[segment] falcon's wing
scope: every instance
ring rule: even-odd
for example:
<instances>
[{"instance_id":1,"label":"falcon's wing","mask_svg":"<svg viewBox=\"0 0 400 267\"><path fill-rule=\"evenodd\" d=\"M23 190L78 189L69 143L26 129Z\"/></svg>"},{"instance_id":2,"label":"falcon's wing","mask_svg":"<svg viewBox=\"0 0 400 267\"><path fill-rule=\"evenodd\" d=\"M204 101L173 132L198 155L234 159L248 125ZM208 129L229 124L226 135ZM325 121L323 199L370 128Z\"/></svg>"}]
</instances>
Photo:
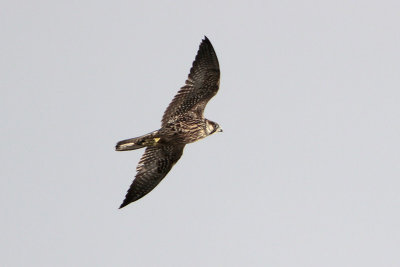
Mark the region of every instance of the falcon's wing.
<instances>
[{"instance_id":1,"label":"falcon's wing","mask_svg":"<svg viewBox=\"0 0 400 267\"><path fill-rule=\"evenodd\" d=\"M183 152L184 145L179 146L163 145L164 146L147 147L137 167L137 174L126 195L125 199L119 208L121 208L143 197L156 187L167 174L173 166L180 158Z\"/></svg>"},{"instance_id":2,"label":"falcon's wing","mask_svg":"<svg viewBox=\"0 0 400 267\"><path fill-rule=\"evenodd\" d=\"M196 57L184 86L179 90L177 94L169 105L164 114L162 120L163 127L167 122L175 117L190 111L194 111L197 115L202 116L205 107L209 100L217 93L219 86L220 73L218 60L216 54L210 41L205 37L200 46Z\"/></svg>"}]
</instances>

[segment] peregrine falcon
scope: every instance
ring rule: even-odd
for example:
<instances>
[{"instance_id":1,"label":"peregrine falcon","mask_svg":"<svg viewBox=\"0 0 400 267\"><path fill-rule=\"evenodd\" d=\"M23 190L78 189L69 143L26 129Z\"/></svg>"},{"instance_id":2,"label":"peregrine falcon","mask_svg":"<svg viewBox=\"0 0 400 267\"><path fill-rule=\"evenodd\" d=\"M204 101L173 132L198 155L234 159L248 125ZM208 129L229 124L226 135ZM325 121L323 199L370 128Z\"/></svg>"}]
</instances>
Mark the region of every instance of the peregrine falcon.
<instances>
[{"instance_id":1,"label":"peregrine falcon","mask_svg":"<svg viewBox=\"0 0 400 267\"><path fill-rule=\"evenodd\" d=\"M156 187L167 174L182 155L185 145L199 140L217 132L222 132L222 128L216 123L204 118L203 114L205 107L209 101L217 92L219 88L220 74L218 59L211 43L205 36L200 45L198 52L190 70L189 74L184 86L179 90L167 108L162 118L161 128L145 135L138 137L120 141L116 146L116 151L122 151L133 150L146 147L145 151L140 160L136 169L137 173L134 180L129 189L123 202L120 206L121 208L143 197Z\"/></svg>"}]
</instances>

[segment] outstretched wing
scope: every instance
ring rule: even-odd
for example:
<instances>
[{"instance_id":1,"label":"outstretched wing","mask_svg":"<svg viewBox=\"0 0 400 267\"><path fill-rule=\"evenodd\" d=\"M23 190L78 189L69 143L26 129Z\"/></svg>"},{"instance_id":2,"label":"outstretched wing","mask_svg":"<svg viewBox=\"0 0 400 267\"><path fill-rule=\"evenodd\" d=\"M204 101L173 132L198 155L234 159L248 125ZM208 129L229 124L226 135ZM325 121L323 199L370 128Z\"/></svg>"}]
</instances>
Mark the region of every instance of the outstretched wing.
<instances>
[{"instance_id":1,"label":"outstretched wing","mask_svg":"<svg viewBox=\"0 0 400 267\"><path fill-rule=\"evenodd\" d=\"M217 93L219 86L220 73L218 60L216 54L210 41L205 37L200 46L196 57L185 84L178 92L171 103L170 103L163 116L162 121L163 126L176 117L189 111L194 111L199 117L203 116L204 109L209 100Z\"/></svg>"},{"instance_id":2,"label":"outstretched wing","mask_svg":"<svg viewBox=\"0 0 400 267\"><path fill-rule=\"evenodd\" d=\"M121 208L143 197L156 187L167 174L173 166L180 158L183 152L184 145L177 146L167 145L162 145L164 146L147 147L137 167L137 174L126 195L125 199L119 208Z\"/></svg>"}]
</instances>

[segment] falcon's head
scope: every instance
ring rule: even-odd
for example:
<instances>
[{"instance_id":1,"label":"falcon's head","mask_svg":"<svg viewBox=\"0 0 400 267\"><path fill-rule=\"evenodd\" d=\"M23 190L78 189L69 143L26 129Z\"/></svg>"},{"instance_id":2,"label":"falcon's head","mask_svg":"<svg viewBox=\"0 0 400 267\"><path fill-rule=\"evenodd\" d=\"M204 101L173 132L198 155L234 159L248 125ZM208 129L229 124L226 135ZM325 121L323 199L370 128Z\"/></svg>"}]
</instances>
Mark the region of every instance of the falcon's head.
<instances>
[{"instance_id":1,"label":"falcon's head","mask_svg":"<svg viewBox=\"0 0 400 267\"><path fill-rule=\"evenodd\" d=\"M217 132L221 132L223 131L222 129L217 123L206 119L206 131L207 135L210 135Z\"/></svg>"}]
</instances>

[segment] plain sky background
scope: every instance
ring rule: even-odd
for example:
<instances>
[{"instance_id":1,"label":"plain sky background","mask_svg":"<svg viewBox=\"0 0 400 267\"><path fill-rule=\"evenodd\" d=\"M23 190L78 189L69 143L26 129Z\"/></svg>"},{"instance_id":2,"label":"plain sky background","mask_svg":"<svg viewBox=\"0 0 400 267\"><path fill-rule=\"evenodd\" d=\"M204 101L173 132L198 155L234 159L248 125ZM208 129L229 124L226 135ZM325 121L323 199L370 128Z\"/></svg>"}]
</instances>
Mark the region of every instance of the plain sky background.
<instances>
[{"instance_id":1,"label":"plain sky background","mask_svg":"<svg viewBox=\"0 0 400 267\"><path fill-rule=\"evenodd\" d=\"M290 1L3 1L0 10L1 163L0 198L0 266L275 266L295 267L400 266L400 105L400 1ZM204 34L210 39L219 58L221 73L221 89L206 108L206 117L219 123L225 131L187 146L181 159L159 186L144 198L122 209L118 209L135 174L136 165L143 151L115 152L114 145L119 140L137 136L159 128L163 112L185 80Z\"/></svg>"}]
</instances>

